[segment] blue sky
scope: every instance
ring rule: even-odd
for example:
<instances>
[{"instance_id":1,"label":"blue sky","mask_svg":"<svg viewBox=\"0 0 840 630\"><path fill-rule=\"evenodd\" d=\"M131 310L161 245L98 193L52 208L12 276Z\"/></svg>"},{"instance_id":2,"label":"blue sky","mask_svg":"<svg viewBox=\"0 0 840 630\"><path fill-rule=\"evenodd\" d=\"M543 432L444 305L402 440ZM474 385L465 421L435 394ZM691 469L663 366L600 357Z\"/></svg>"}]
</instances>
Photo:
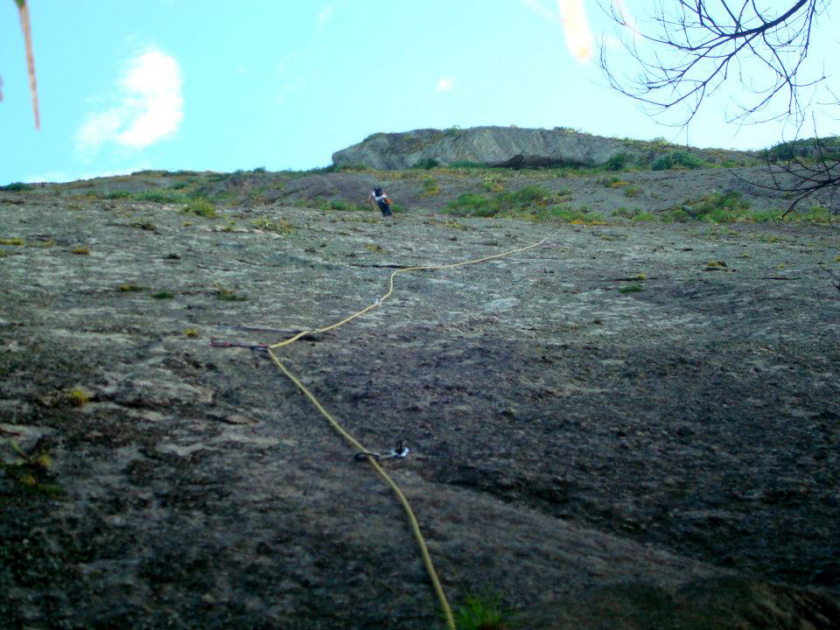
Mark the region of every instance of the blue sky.
<instances>
[{"instance_id":1,"label":"blue sky","mask_svg":"<svg viewBox=\"0 0 840 630\"><path fill-rule=\"evenodd\" d=\"M29 0L40 106L41 131L34 129L23 42L17 9L11 0L0 0L0 74L4 101L0 102L0 185L15 181L62 181L150 168L229 171L265 167L270 170L310 168L329 164L332 153L375 133L430 127L513 125L521 127L570 127L597 134L648 139L660 136L683 143L686 133L657 125L633 102L608 89L598 67L582 57L581 27L564 33L563 21L576 8L585 12L594 39L611 27L593 0L451 0L143 0ZM724 125L723 103L713 103L687 130L691 145L756 149L776 142L780 130L773 126L740 128ZM641 15L650 2L627 2L628 10ZM832 20L826 19L821 32L832 31Z\"/></svg>"}]
</instances>

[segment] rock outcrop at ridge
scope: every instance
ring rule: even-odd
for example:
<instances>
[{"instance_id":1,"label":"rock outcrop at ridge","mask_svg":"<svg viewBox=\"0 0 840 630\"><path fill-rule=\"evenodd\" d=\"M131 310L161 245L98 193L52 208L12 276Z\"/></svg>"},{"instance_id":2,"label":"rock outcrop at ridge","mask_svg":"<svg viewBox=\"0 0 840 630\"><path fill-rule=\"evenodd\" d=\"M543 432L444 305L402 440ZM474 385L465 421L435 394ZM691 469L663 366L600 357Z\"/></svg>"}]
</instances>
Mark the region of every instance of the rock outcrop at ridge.
<instances>
[{"instance_id":1,"label":"rock outcrop at ridge","mask_svg":"<svg viewBox=\"0 0 840 630\"><path fill-rule=\"evenodd\" d=\"M510 167L579 165L592 166L602 164L621 153L637 156L644 152L640 142L591 135L561 128L551 130L488 126L460 130L455 128L446 130L424 129L401 133L378 133L370 136L360 143L334 153L332 157L335 166L350 166L361 165L384 170L395 170L409 168L432 160L443 165L459 162L467 162Z\"/></svg>"}]
</instances>

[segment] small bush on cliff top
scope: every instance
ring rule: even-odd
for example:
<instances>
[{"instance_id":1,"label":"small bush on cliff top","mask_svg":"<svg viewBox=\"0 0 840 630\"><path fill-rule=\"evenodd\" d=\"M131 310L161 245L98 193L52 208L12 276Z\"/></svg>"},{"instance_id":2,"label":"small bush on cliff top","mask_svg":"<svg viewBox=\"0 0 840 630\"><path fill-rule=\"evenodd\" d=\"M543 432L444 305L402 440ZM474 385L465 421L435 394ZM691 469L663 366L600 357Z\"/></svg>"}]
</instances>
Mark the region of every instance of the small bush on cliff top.
<instances>
[{"instance_id":1,"label":"small bush on cliff top","mask_svg":"<svg viewBox=\"0 0 840 630\"><path fill-rule=\"evenodd\" d=\"M446 211L459 216L470 216L487 217L495 215L499 210L499 205L496 199L488 196L471 193L464 193L455 200L446 205Z\"/></svg>"},{"instance_id":2,"label":"small bush on cliff top","mask_svg":"<svg viewBox=\"0 0 840 630\"><path fill-rule=\"evenodd\" d=\"M615 155L608 159L603 165L606 170L611 171L618 171L623 170L629 167L633 161L633 155L623 152Z\"/></svg>"},{"instance_id":3,"label":"small bush on cliff top","mask_svg":"<svg viewBox=\"0 0 840 630\"><path fill-rule=\"evenodd\" d=\"M184 203L187 201L187 197L181 193L168 190L147 190L135 196L136 199L142 201L147 201L155 203L168 203L172 204L177 203Z\"/></svg>"},{"instance_id":4,"label":"small bush on cliff top","mask_svg":"<svg viewBox=\"0 0 840 630\"><path fill-rule=\"evenodd\" d=\"M747 219L748 215L749 203L741 198L741 193L736 192L719 193L715 192L702 198L697 202L691 205L691 214L701 220L717 223L729 223Z\"/></svg>"},{"instance_id":5,"label":"small bush on cliff top","mask_svg":"<svg viewBox=\"0 0 840 630\"><path fill-rule=\"evenodd\" d=\"M673 151L662 156L656 159L651 165L651 170L663 170L683 168L684 169L694 169L701 168L704 164L703 160L688 152L684 151Z\"/></svg>"},{"instance_id":6,"label":"small bush on cliff top","mask_svg":"<svg viewBox=\"0 0 840 630\"><path fill-rule=\"evenodd\" d=\"M32 189L32 185L20 182L15 182L9 184L5 186L0 186L0 190L4 191L15 192L19 192L26 191Z\"/></svg>"},{"instance_id":7,"label":"small bush on cliff top","mask_svg":"<svg viewBox=\"0 0 840 630\"><path fill-rule=\"evenodd\" d=\"M431 158L427 158L419 161L410 168L417 169L422 169L429 170L435 168L441 164L436 160Z\"/></svg>"},{"instance_id":8,"label":"small bush on cliff top","mask_svg":"<svg viewBox=\"0 0 840 630\"><path fill-rule=\"evenodd\" d=\"M495 196L489 196L472 193L466 193L448 204L445 211L458 216L474 216L479 217L502 216L520 218L535 221L559 221L577 224L596 225L606 223L600 215L590 214L588 208L582 207L575 210L562 202L568 202L567 191L554 192L541 186L528 186L518 190L502 193Z\"/></svg>"}]
</instances>

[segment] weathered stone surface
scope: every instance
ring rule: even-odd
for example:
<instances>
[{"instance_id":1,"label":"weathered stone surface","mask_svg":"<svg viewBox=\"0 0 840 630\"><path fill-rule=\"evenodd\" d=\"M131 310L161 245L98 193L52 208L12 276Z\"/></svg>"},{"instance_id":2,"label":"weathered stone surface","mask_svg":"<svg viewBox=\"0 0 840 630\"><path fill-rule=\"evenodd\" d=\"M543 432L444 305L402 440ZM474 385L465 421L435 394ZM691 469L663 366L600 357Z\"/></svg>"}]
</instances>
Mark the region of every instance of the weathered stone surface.
<instances>
[{"instance_id":1,"label":"weathered stone surface","mask_svg":"<svg viewBox=\"0 0 840 630\"><path fill-rule=\"evenodd\" d=\"M365 166L384 170L407 169L430 159L444 165L456 162L468 162L515 168L575 165L593 166L603 164L613 157L623 153L632 156L639 156L654 150L638 142L592 135L561 128L545 129L488 126L465 129L436 130L424 129L400 133L380 133L372 135L360 143L334 153L332 159L336 166ZM701 150L696 150L699 156L705 153Z\"/></svg>"},{"instance_id":2,"label":"weathered stone surface","mask_svg":"<svg viewBox=\"0 0 840 630\"><path fill-rule=\"evenodd\" d=\"M788 630L792 628L806 628L810 630L831 630L840 626L840 602L829 593L795 588L736 577L697 580L674 590L664 589L647 584L619 584L596 588L580 596L550 603L538 611L527 612L514 617L515 627L524 630L576 630L582 628L593 628L615 630L716 630L724 629L755 630Z\"/></svg>"},{"instance_id":3,"label":"weathered stone surface","mask_svg":"<svg viewBox=\"0 0 840 630\"><path fill-rule=\"evenodd\" d=\"M283 360L366 447L382 452L402 438L412 454L386 464L413 503L448 595L456 606L471 592L496 591L527 628L691 627L699 614L718 614L733 627L817 627L836 610L839 584L840 401L837 292L819 268L840 256L833 229L796 225L622 224L595 226L442 216L417 203L384 225L376 212L336 211L249 202L247 181L239 180L245 196L220 205L215 219L183 215L177 205L61 198L48 190L0 196L0 238L23 238L0 261L0 410L5 425L48 428L49 472L31 466L32 487L5 476L0 486L0 620L14 628L380 628L427 629L439 623L434 598L400 505L260 350L211 346L210 340L271 344L305 329L339 320L383 295L392 266L443 263L499 253L549 237L541 248L475 266L398 276L393 299L341 329L310 336L282 351ZM672 207L730 174L718 169L705 173L627 174L654 194L638 197L651 207ZM613 191L593 178L561 179L516 172L503 182L508 190L529 182L572 189L576 201L597 207ZM369 182L351 172L286 178L308 190L363 190ZM40 404L43 397L80 386L93 394L83 407ZM443 187L450 198L465 188L482 191L483 180L451 177ZM625 294L619 289L643 273L643 291ZM410 196L416 172L392 181ZM291 233L266 231L266 221L291 225ZM47 482L64 490L60 498L38 492ZM239 231L211 231L234 220ZM155 231L131 226L152 221Z\"/></svg>"},{"instance_id":4,"label":"weathered stone surface","mask_svg":"<svg viewBox=\"0 0 840 630\"><path fill-rule=\"evenodd\" d=\"M55 432L47 427L7 424L3 423L0 427L0 464L13 464L23 457L27 456L33 452L40 441Z\"/></svg>"},{"instance_id":5,"label":"weathered stone surface","mask_svg":"<svg viewBox=\"0 0 840 630\"><path fill-rule=\"evenodd\" d=\"M332 154L335 165L362 165L385 170L409 168L425 160L434 160L442 164L461 161L512 166L537 165L593 165L603 163L621 152L634 154L635 150L620 140L590 135L562 129L527 129L512 127L476 127L478 128L445 130L425 129L401 133L380 133L369 137L361 143Z\"/></svg>"}]
</instances>

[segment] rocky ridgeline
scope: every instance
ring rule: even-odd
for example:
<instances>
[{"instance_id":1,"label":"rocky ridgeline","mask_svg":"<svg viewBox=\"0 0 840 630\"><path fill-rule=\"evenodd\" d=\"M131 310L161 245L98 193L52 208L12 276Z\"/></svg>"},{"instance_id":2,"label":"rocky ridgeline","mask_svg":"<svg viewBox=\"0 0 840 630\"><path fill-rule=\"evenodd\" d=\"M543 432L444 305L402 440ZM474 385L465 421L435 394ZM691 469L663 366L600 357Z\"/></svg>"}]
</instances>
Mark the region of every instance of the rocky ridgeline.
<instances>
[{"instance_id":1,"label":"rocky ridgeline","mask_svg":"<svg viewBox=\"0 0 840 630\"><path fill-rule=\"evenodd\" d=\"M451 128L446 130L424 129L400 133L375 133L360 143L334 153L332 159L336 166L364 166L384 170L399 170L426 164L451 165L461 163L470 163L512 167L598 166L621 156L632 160L650 162L669 151L681 148L662 142L648 142L591 135L564 128L544 129L487 126L464 129ZM743 155L732 152L693 150L698 156L710 161L725 159L743 159Z\"/></svg>"}]
</instances>

